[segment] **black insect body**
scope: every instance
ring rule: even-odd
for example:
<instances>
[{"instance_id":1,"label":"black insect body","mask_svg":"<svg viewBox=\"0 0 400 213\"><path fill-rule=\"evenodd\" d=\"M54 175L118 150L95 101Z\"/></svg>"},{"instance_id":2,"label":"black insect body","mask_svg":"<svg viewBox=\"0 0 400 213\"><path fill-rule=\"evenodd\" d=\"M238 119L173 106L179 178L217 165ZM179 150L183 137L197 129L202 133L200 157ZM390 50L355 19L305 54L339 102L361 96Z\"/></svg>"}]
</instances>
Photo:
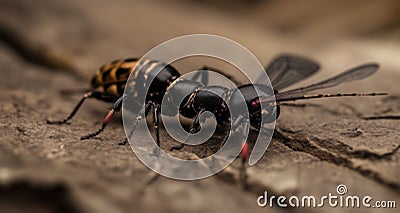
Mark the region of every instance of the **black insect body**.
<instances>
[{"instance_id":1,"label":"black insect body","mask_svg":"<svg viewBox=\"0 0 400 213\"><path fill-rule=\"evenodd\" d=\"M176 108L179 107L179 112L180 114L190 118L195 118L193 123L190 129L190 133L194 133L200 130L200 122L198 118L202 112L207 111L213 113L219 126L224 128L233 130L247 119L249 120L252 127L260 131L262 115L264 119L263 121L267 123L273 122L277 116L277 105L273 103L269 104L267 108L261 109L259 105L252 105L254 100L260 97L273 97L274 91L268 86L259 84L257 85L250 84L244 85L234 89L230 89L220 86L205 86L199 83L194 84L187 80L180 81L180 79L173 83L166 93L166 104ZM184 85L193 85L190 89L191 93L187 95L181 105L171 104L169 103L178 103L184 96L185 89ZM180 149L183 148L184 144L183 142L180 146L174 147L170 150ZM173 96L170 91L173 91ZM243 104L243 99L246 103ZM231 114L234 116L231 119ZM183 93L177 95L179 92Z\"/></svg>"},{"instance_id":2,"label":"black insect body","mask_svg":"<svg viewBox=\"0 0 400 213\"><path fill-rule=\"evenodd\" d=\"M118 60L102 66L92 80L92 90L85 94L69 116L65 119L60 121L47 121L52 124L63 124L70 120L75 114L85 99L92 98L115 103L104 120L102 127L94 133L81 137L81 139L91 138L102 132L114 113L120 110L123 98L124 87L129 87L129 94L134 96L141 92L145 92L146 85L150 84L148 94L140 94L147 98L145 103L137 103L146 114L153 110L154 121L153 121L156 134L157 145L160 145L158 122L159 124L160 108L163 98L167 101L167 106L162 113L170 117L177 114L194 119L190 128L190 134L200 130L200 124L199 117L203 112L208 111L213 113L219 125L224 126L230 126L230 131L234 131L245 121L250 121L250 126L259 131L262 130L264 124L273 122L279 117L280 107L285 102L306 99L329 97L354 96L367 96L382 95L386 93L374 93L324 94L306 95L312 91L336 86L342 83L365 78L373 74L380 67L376 64L372 63L359 66L328 79L309 86L282 92L280 90L301 81L314 74L319 70L319 65L312 61L294 56L287 55L275 58L265 70L274 89L268 86L268 80L265 74L261 74L256 83L244 85L231 89L220 86L207 86L208 82L207 72L196 73L191 79L179 78L180 74L171 66L158 61L132 59ZM248 157L248 143L241 140L242 146L241 156L243 168ZM129 74L134 75L133 81L127 83ZM240 107L244 98L247 110ZM220 71L204 66L204 70ZM184 143L171 149L179 149L183 147ZM154 69L162 70L155 76ZM230 118L230 110L237 110L231 113L235 116ZM150 77L154 77L154 82L149 82ZM201 82L194 81L200 77ZM229 110L228 105L233 107ZM137 119L141 119L140 114Z\"/></svg>"},{"instance_id":3,"label":"black insect body","mask_svg":"<svg viewBox=\"0 0 400 213\"><path fill-rule=\"evenodd\" d=\"M278 118L280 111L280 107L276 103L272 102L270 104L263 106L267 108L262 109L260 105L255 105L254 101L261 97L272 98L275 93L270 87L262 84L246 84L248 85L243 85L233 92L232 98L230 99L232 104L233 108L240 108L235 106L241 103L237 103L240 99L235 96L243 95L245 100L249 115L250 125L256 129L260 130L262 125L261 121L268 123L274 122Z\"/></svg>"},{"instance_id":4,"label":"black insect body","mask_svg":"<svg viewBox=\"0 0 400 213\"><path fill-rule=\"evenodd\" d=\"M193 124L190 130L191 133L199 131L200 126L198 116L205 111L209 111L214 114L219 124L225 125L232 124L231 133L241 124L248 119L251 127L259 131L262 129L264 124L273 122L279 117L280 111L280 106L285 102L306 99L311 99L327 97L360 96L367 96L384 95L387 93L357 93L321 94L305 95L312 91L336 86L345 82L363 79L371 75L377 71L379 67L376 63L365 64L351 69L329 79L304 87L282 92L278 91L296 83L316 73L319 69L319 65L309 60L293 56L281 56L274 60L266 70L274 90L267 85L267 79L261 75L255 84L242 85L235 89L229 89L218 86L203 86L198 84L190 83L187 80L180 83L174 82L169 89L178 85L182 88L186 85L191 86L191 92L179 107L179 111L181 114L185 113L195 117ZM248 155L248 145L246 141L242 142L242 150L241 155L243 167ZM231 113L236 116L231 119L228 107L221 97L225 97L229 102L232 109L238 111ZM246 109L239 107L244 98L246 103L248 112L248 116L246 116ZM172 149L180 149L185 146L183 142L180 146L174 147ZM173 102L172 98L168 97L169 91L166 92L167 99ZM261 103L264 103L263 108L261 108Z\"/></svg>"}]
</instances>

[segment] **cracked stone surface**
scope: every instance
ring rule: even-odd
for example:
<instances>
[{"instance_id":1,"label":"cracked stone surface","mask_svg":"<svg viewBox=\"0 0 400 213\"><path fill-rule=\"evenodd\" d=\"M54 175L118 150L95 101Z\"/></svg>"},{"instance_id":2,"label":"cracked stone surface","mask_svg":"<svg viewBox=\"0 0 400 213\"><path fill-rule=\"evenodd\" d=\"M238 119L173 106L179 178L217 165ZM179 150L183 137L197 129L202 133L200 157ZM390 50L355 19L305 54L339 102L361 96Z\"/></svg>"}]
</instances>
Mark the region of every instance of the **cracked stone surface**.
<instances>
[{"instance_id":1,"label":"cracked stone surface","mask_svg":"<svg viewBox=\"0 0 400 213\"><path fill-rule=\"evenodd\" d=\"M259 208L255 199L265 191L272 195L313 195L317 197L336 192L339 183L347 186L349 195L371 196L376 200L394 200L400 205L400 95L398 83L400 79L399 47L397 39L389 40L383 35L359 38L345 35L350 27L339 20L333 24L339 32L337 36L328 36L332 31L316 30L321 24L313 24L310 18L298 25L309 23L301 33L284 33L286 29L297 29L280 19L266 19L262 14L245 16L252 9L233 4L230 9L244 16L237 17L218 8L224 1L219 1L210 9L208 0L199 5L185 4L177 0L167 3L160 1L80 1L74 0L62 2L46 0L28 1L2 1L0 9L0 121L0 210L4 212L33 210L39 212L70 211L77 212L245 212L313 211L318 212L369 212L392 211L388 209L360 209L332 208L300 209ZM110 104L88 101L69 125L47 125L45 118L61 118L69 113L79 99L79 94L67 94L61 91L88 88L88 80L103 63L120 57L140 56L160 42L189 33L208 33L222 35L237 41L248 48L265 64L281 52L293 52L315 59L322 64L321 73L299 85L318 81L351 66L368 61L377 61L382 65L377 74L365 80L327 90L327 92L362 92L366 91L389 92L389 96L377 97L345 98L296 102L297 106L283 106L274 137L262 160L247 170L248 190L243 189L238 179L240 162L236 161L224 171L212 177L197 181L177 181L155 175L136 158L129 146L116 145L125 137L119 117L114 118L104 133L93 139L81 141L79 137L98 128ZM364 9L357 9L360 16L373 7L386 11L387 15L367 26L354 28L364 34L371 33L394 15L388 4L396 1L384 1L380 4L366 0ZM197 157L196 150L189 147L173 155L185 158ZM167 149L177 143L161 130L162 147ZM178 64L179 71L197 68L189 64ZM266 24L283 26L277 29L264 29ZM260 2L257 12L269 5ZM296 19L289 15L287 20ZM271 10L279 8L274 4ZM237 73L226 71L233 76Z\"/></svg>"}]
</instances>

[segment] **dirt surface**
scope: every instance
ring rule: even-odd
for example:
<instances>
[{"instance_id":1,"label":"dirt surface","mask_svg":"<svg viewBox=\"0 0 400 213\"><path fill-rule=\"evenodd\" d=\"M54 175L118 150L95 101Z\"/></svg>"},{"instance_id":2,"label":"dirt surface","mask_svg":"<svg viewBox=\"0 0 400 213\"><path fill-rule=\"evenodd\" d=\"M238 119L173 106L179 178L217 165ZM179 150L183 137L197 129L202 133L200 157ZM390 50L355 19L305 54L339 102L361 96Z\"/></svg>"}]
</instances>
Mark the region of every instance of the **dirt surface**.
<instances>
[{"instance_id":1,"label":"dirt surface","mask_svg":"<svg viewBox=\"0 0 400 213\"><path fill-rule=\"evenodd\" d=\"M330 193L335 194L338 184L346 184L349 195L372 196L374 200L393 200L400 205L400 95L398 83L400 79L400 48L396 25L394 1L365 1L362 7L356 7L357 17L363 17L373 8L379 8L382 14L367 26L362 18L354 19L346 12L348 19L335 19L333 13L318 13L314 19L306 18L303 6L297 16L290 9L283 18L269 19L280 7L254 1L248 6L241 0L224 10L224 1L218 1L216 6L206 0L201 3L150 1L136 2L124 0L114 1L52 1L48 0L26 1L9 1L3 0L0 9L0 107L0 212L20 211L47 212L63 211L68 212L223 212L304 211L327 212L359 210L363 212L392 211L396 209L381 209L323 208L307 209L258 207L255 199L266 190L271 195L313 195L317 197ZM62 90L87 88L89 80L99 66L113 59L142 55L157 44L174 37L191 33L207 33L225 36L241 43L253 52L264 64L281 52L292 52L315 59L322 64L322 72L303 84L321 79L354 65L369 61L379 62L382 66L378 73L366 80L327 91L354 92L388 92L389 96L379 97L346 98L297 102L306 106L282 107L282 113L277 123L276 134L262 160L248 169L248 189L244 191L238 180L239 161L217 175L198 181L178 181L158 176L141 164L128 146L116 145L125 135L117 115L104 133L93 139L81 141L79 137L98 128L110 104L88 100L70 125L47 125L45 118L61 118L69 113L79 99L79 94L64 94ZM165 147L175 143L162 130ZM346 20L353 20L354 25L365 24L352 32ZM190 149L183 149L181 156L190 156ZM262 15L263 8L267 11L276 11L271 15ZM323 30L326 25L333 22L332 30ZM377 33L383 28L387 34ZM250 16L252 10L260 11ZM282 7L291 8L284 2ZM334 11L340 11L341 7L337 6Z\"/></svg>"}]
</instances>

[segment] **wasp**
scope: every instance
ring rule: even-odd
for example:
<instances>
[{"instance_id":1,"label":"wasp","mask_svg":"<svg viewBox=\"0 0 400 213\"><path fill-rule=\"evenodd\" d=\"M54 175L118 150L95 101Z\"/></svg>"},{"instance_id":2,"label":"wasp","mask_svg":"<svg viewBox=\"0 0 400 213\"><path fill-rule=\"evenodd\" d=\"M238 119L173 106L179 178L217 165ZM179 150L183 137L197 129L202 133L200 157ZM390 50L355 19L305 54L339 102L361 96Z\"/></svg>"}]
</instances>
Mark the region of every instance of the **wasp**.
<instances>
[{"instance_id":1,"label":"wasp","mask_svg":"<svg viewBox=\"0 0 400 213\"><path fill-rule=\"evenodd\" d=\"M275 121L280 116L280 106L285 104L285 102L308 99L339 97L352 96L369 96L386 95L386 93L349 93L327 94L313 94L309 95L308 93L316 90L333 87L346 82L363 79L373 74L379 69L379 65L375 63L368 63L350 69L328 79L303 87L281 92L281 90L301 81L309 77L318 72L320 66L314 61L296 56L290 55L286 55L275 58L265 69L267 75L260 75L255 83L249 84L241 85L233 89L229 89L222 86L208 86L201 83L189 80L179 79L174 82L165 93L167 102L173 103L168 105L179 107L179 113L184 116L194 118L193 123L190 128L190 133L194 133L200 130L199 116L203 112L208 111L214 114L218 124L230 128L229 134L235 134L239 126L244 123L249 123L250 127L258 131L262 130L264 125ZM248 142L242 140L242 151L240 155L242 159L243 165L247 159L248 153ZM191 91L179 106L174 99L181 100L183 94L187 94L187 91ZM248 110L241 108L242 96L243 97ZM184 147L185 143L181 143L179 146L173 147L170 150L180 149ZM231 114L235 117L230 116L228 105L235 111ZM268 75L273 88L268 86L268 80L266 76ZM173 95L169 93L174 87ZM168 116L168 108L166 108L166 113Z\"/></svg>"},{"instance_id":2,"label":"wasp","mask_svg":"<svg viewBox=\"0 0 400 213\"><path fill-rule=\"evenodd\" d=\"M172 66L156 60L134 58L119 60L103 65L92 79L91 84L92 89L83 96L67 118L57 121L46 120L50 124L64 124L71 120L86 99L91 98L114 103L104 119L101 128L90 134L81 137L82 140L94 137L103 131L114 114L121 110L125 87L129 76L133 75L133 81L129 86L130 94L134 95L141 92L148 86L145 103L137 103L143 106L136 120L142 119L141 112L147 114L153 111L153 123L156 134L156 144L160 146L159 127L160 108L164 95L168 105L177 108L179 114L193 120L188 132L194 133L200 130L200 114L206 111L212 112L215 116L218 124L222 126L228 126L232 124L229 132L235 131L239 125L248 120L251 127L258 131L262 130L264 124L274 122L280 115L280 106L286 102L307 99L353 96L367 96L386 95L386 93L349 93L327 94L308 94L313 91L333 87L346 82L363 79L373 74L379 69L379 65L375 63L368 63L350 69L328 79L303 87L282 92L280 91L317 73L320 67L318 63L308 59L292 55L283 55L274 59L265 69L273 88L268 86L268 80L265 74L260 75L255 83L241 85L233 89L226 88L222 86L208 86L208 76L207 72L198 73L190 79L181 78L179 72ZM246 110L234 112L235 117L231 117L227 106L231 104L236 109L241 109L238 105L243 96L246 103L248 115L245 115ZM248 141L241 141L242 145L240 156L243 169L248 156ZM171 116L177 111L166 109L163 114ZM216 69L205 66L202 70L209 70L224 73ZM178 145L170 150L177 150L183 148L185 143ZM153 82L148 82L149 77L154 77ZM119 144L127 144L126 140ZM156 69L161 71L155 74ZM200 78L200 82L194 80ZM183 98L182 102L177 102Z\"/></svg>"}]
</instances>

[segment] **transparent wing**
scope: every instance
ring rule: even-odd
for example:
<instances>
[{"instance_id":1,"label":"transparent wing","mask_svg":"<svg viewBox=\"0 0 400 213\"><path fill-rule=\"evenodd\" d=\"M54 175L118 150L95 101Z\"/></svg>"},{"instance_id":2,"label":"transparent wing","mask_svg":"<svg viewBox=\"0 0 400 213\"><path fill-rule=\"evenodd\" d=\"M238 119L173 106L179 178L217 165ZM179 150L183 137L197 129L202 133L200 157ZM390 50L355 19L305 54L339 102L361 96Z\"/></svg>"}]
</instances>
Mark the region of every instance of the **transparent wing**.
<instances>
[{"instance_id":1,"label":"transparent wing","mask_svg":"<svg viewBox=\"0 0 400 213\"><path fill-rule=\"evenodd\" d=\"M270 80L274 90L280 90L307 78L308 77L316 73L319 69L319 65L316 63L310 60L296 56L290 55L282 55L273 60L270 64L266 69L266 72ZM258 77L257 83L262 84L266 84L266 77L264 73Z\"/></svg>"},{"instance_id":2,"label":"transparent wing","mask_svg":"<svg viewBox=\"0 0 400 213\"><path fill-rule=\"evenodd\" d=\"M296 89L291 90L277 94L277 98L287 98L305 94L311 91L327 88L333 87L346 82L363 79L371 75L377 71L379 67L379 65L375 63L368 63L370 64L365 64L351 69L340 74L323 81L304 87Z\"/></svg>"}]
</instances>

